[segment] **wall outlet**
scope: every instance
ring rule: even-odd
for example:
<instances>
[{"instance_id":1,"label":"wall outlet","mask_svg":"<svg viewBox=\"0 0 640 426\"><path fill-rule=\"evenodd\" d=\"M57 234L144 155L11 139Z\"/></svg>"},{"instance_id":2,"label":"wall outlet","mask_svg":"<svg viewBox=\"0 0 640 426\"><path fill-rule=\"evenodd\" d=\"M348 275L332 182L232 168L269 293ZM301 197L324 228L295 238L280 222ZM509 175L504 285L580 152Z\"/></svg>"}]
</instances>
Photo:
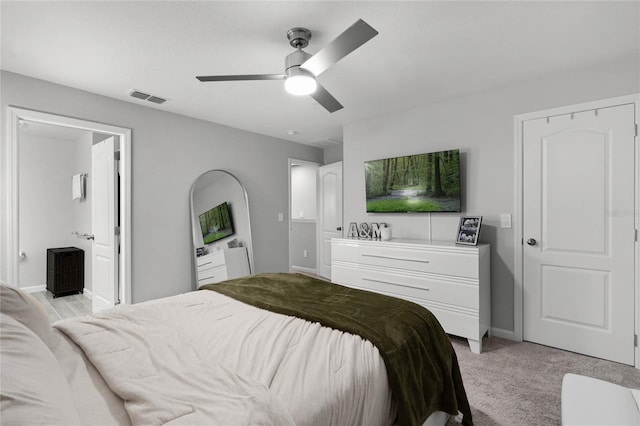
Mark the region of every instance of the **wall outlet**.
<instances>
[{"instance_id":1,"label":"wall outlet","mask_svg":"<svg viewBox=\"0 0 640 426\"><path fill-rule=\"evenodd\" d=\"M278 220L279 222L283 222L284 218L283 213L278 213Z\"/></svg>"},{"instance_id":2,"label":"wall outlet","mask_svg":"<svg viewBox=\"0 0 640 426\"><path fill-rule=\"evenodd\" d=\"M511 214L500 214L500 227L503 228L510 228L512 227L511 220Z\"/></svg>"},{"instance_id":3,"label":"wall outlet","mask_svg":"<svg viewBox=\"0 0 640 426\"><path fill-rule=\"evenodd\" d=\"M303 250L303 257L306 258L308 257L308 252L307 250Z\"/></svg>"}]
</instances>

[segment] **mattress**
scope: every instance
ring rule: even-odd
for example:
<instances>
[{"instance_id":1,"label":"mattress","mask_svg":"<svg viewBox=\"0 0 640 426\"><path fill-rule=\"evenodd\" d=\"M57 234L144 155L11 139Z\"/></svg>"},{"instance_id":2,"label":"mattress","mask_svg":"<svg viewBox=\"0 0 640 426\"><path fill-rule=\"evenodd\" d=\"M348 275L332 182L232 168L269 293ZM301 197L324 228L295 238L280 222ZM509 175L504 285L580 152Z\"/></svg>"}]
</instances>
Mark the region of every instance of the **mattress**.
<instances>
[{"instance_id":1,"label":"mattress","mask_svg":"<svg viewBox=\"0 0 640 426\"><path fill-rule=\"evenodd\" d=\"M356 335L325 327L317 323L260 309L214 291L198 291L132 305L123 305L92 315L57 322L51 327L42 306L20 291L2 286L0 325L2 329L1 383L3 424L69 424L207 424L394 425L397 410L388 383L387 371L379 350L370 342ZM445 424L448 414L436 412L427 419L426 425Z\"/></svg>"},{"instance_id":2,"label":"mattress","mask_svg":"<svg viewBox=\"0 0 640 426\"><path fill-rule=\"evenodd\" d=\"M132 374L128 369L139 370L141 365L119 365L124 371L113 371L113 363L102 362L106 352L112 351L113 343L126 324L144 323L142 345L153 342L153 351L178 362L187 357L186 352L193 348L200 360L209 363L218 362L244 378L250 378L267 388L272 397L284 406L296 425L358 424L367 425L392 425L395 413L387 383L386 371L378 350L370 343L359 337L329 329L318 324L254 308L215 292L199 291L131 306L123 305L93 316L58 322L53 326L81 347L106 382L116 382L117 376ZM164 343L149 338L156 332L163 334L166 329L175 330L176 336L167 335ZM81 336L95 336L95 329L106 330L98 339L87 339ZM111 342L104 345L104 350L93 353L91 348L100 345L100 341ZM56 350L56 354L67 360L69 353L67 346L61 344L65 355ZM174 365L173 360L161 366L177 370L182 366ZM124 407L131 414L131 407ZM175 341L179 334L180 344Z\"/></svg>"}]
</instances>

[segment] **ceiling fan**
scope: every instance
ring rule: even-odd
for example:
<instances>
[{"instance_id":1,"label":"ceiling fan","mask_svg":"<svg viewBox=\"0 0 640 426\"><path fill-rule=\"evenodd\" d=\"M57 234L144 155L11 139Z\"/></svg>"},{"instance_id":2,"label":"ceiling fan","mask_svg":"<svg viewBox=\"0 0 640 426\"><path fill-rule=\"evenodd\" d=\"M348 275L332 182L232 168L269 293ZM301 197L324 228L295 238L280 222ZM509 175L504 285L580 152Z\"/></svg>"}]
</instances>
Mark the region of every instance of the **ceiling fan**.
<instances>
[{"instance_id":1,"label":"ceiling fan","mask_svg":"<svg viewBox=\"0 0 640 426\"><path fill-rule=\"evenodd\" d=\"M228 75L204 76L195 77L202 82L221 81L264 80L285 80L285 89L290 93L298 95L309 95L331 113L344 108L316 79L320 74L378 34L378 32L363 20L361 18L326 46L313 56L302 49L308 46L312 34L308 29L299 27L292 28L286 33L291 46L298 49L285 57L285 74Z\"/></svg>"}]
</instances>

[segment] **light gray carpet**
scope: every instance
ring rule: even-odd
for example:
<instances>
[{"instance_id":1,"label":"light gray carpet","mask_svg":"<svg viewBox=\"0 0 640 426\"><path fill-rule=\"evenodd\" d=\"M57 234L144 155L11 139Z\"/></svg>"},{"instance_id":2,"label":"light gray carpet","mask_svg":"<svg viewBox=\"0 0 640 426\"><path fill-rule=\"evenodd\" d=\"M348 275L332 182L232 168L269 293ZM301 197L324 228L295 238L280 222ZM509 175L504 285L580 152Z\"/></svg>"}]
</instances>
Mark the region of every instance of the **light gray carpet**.
<instances>
[{"instance_id":1,"label":"light gray carpet","mask_svg":"<svg viewBox=\"0 0 640 426\"><path fill-rule=\"evenodd\" d=\"M544 426L561 424L560 397L562 377L567 373L575 373L597 378L629 387L640 388L640 371L633 367L586 356L527 342L518 342L492 337L483 339L483 351L480 355L471 353L465 339L450 336L457 354L467 395L471 405L474 424L478 426L495 425L509 425ZM448 424L455 424L451 420Z\"/></svg>"}]
</instances>

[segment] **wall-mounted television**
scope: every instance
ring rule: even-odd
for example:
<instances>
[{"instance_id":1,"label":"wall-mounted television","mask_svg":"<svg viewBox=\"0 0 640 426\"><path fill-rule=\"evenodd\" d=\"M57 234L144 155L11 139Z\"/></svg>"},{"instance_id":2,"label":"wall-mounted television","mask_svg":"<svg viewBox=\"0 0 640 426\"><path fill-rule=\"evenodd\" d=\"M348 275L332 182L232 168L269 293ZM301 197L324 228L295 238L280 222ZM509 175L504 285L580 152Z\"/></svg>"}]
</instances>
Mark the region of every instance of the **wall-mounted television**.
<instances>
[{"instance_id":1,"label":"wall-mounted television","mask_svg":"<svg viewBox=\"0 0 640 426\"><path fill-rule=\"evenodd\" d=\"M460 154L458 149L443 151L374 160L365 162L366 211L370 213L424 212L461 212L460 167Z\"/></svg>"},{"instance_id":2,"label":"wall-mounted television","mask_svg":"<svg viewBox=\"0 0 640 426\"><path fill-rule=\"evenodd\" d=\"M201 228L204 244L209 244L227 237L234 234L233 222L228 203L224 202L216 206L199 215L200 228Z\"/></svg>"}]
</instances>

